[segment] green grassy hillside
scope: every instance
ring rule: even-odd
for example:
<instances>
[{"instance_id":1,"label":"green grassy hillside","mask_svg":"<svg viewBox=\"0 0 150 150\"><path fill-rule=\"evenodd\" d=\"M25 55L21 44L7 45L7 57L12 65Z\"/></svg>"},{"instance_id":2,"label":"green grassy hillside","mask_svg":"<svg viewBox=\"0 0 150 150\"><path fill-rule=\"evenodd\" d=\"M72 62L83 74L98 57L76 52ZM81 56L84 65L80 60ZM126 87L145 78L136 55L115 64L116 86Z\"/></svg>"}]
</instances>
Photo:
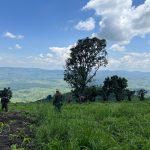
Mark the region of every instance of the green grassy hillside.
<instances>
[{"instance_id":1,"label":"green grassy hillside","mask_svg":"<svg viewBox=\"0 0 150 150\"><path fill-rule=\"evenodd\" d=\"M137 101L129 102L122 102L118 103L114 102L107 103L75 104L64 104L62 113L55 112L55 111L51 103L47 103L15 104L11 104L10 107L11 111L27 111L32 114L35 114L37 121L35 127L35 136L36 150L82 150L80 149L89 150L131 150L150 150L150 103L148 100L144 102Z\"/></svg>"}]
</instances>

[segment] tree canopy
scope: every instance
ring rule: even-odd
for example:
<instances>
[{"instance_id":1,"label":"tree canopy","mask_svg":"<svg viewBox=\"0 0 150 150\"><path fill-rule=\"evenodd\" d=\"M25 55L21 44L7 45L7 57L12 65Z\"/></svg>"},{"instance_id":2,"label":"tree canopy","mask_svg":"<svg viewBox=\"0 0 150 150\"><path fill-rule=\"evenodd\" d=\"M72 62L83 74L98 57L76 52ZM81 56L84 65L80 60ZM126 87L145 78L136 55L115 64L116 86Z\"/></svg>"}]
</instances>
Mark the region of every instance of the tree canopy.
<instances>
[{"instance_id":1,"label":"tree canopy","mask_svg":"<svg viewBox=\"0 0 150 150\"><path fill-rule=\"evenodd\" d=\"M102 89L103 87L104 99L104 100L108 100L108 95L109 97L110 93L113 93L115 96L117 101L119 101L123 100L125 95L125 91L128 85L127 81L128 83L127 79L126 79L123 77L118 77L117 75L113 75L115 76L105 78L105 79Z\"/></svg>"}]
</instances>

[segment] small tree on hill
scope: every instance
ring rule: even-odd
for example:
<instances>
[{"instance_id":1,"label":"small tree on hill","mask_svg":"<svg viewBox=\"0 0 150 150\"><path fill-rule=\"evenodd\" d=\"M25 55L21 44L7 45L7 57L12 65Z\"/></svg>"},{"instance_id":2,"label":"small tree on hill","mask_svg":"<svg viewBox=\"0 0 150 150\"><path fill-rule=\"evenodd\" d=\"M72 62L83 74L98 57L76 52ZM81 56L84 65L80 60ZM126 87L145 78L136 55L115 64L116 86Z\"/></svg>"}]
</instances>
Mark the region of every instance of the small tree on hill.
<instances>
[{"instance_id":1,"label":"small tree on hill","mask_svg":"<svg viewBox=\"0 0 150 150\"><path fill-rule=\"evenodd\" d=\"M102 90L102 96L104 101L108 101L109 96L111 92L111 87L110 82L111 84L110 80L111 81L109 77L105 78L105 79L103 83Z\"/></svg>"},{"instance_id":2,"label":"small tree on hill","mask_svg":"<svg viewBox=\"0 0 150 150\"><path fill-rule=\"evenodd\" d=\"M99 39L95 37L93 38L88 38L82 39L78 41L76 46L73 47L69 50L71 51L70 56L66 61L65 69L64 74L64 79L74 90L75 95L78 96L81 94L83 94L86 87L88 83L90 83L98 70L101 66L106 66L107 62L107 57L106 59L107 53L105 49L106 45L106 41L103 39Z\"/></svg>"},{"instance_id":3,"label":"small tree on hill","mask_svg":"<svg viewBox=\"0 0 150 150\"><path fill-rule=\"evenodd\" d=\"M114 76L106 78L105 79L103 87L105 93L107 93L106 96L107 94L107 99L110 93L114 93L115 96L117 101L120 101L124 99L125 94L125 90L128 85L127 83L127 79L120 77L119 77L116 75L114 75Z\"/></svg>"},{"instance_id":4,"label":"small tree on hill","mask_svg":"<svg viewBox=\"0 0 150 150\"><path fill-rule=\"evenodd\" d=\"M135 92L136 91L132 91L128 89L125 90L125 94L127 97L128 101L131 101L133 96L134 96Z\"/></svg>"}]
</instances>

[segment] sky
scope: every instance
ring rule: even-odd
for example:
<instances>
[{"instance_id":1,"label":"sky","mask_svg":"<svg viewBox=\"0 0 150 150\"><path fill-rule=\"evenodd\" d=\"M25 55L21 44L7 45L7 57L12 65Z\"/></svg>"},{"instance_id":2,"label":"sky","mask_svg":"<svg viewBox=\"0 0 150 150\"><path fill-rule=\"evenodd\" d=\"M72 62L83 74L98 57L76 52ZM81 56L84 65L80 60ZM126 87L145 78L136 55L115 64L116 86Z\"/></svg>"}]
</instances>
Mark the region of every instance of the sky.
<instances>
[{"instance_id":1,"label":"sky","mask_svg":"<svg viewBox=\"0 0 150 150\"><path fill-rule=\"evenodd\" d=\"M71 47L80 39L88 37L94 37L103 38L107 40L108 64L105 69L114 70L139 71L150 72L150 0L77 0L0 0L0 67L28 67L48 69L64 69L65 61L69 54Z\"/></svg>"}]
</instances>

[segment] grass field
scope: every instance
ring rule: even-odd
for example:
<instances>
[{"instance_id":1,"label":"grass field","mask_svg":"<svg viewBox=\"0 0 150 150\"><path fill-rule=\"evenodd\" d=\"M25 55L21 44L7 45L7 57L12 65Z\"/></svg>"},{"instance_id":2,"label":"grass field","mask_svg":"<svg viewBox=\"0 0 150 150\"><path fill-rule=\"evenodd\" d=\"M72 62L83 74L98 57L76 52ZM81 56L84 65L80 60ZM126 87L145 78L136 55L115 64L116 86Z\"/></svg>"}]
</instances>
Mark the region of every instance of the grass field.
<instances>
[{"instance_id":1,"label":"grass field","mask_svg":"<svg viewBox=\"0 0 150 150\"><path fill-rule=\"evenodd\" d=\"M55 111L51 103L42 103L20 104L16 103L10 105L10 111L27 111L31 113L36 115L37 121L35 127L35 141L37 150L82 150L80 149L89 150L150 150L150 101L146 100L148 101L142 102L138 101L130 102L124 102L118 103L114 102L104 103L78 104L64 104L62 113L55 112Z\"/></svg>"}]
</instances>

